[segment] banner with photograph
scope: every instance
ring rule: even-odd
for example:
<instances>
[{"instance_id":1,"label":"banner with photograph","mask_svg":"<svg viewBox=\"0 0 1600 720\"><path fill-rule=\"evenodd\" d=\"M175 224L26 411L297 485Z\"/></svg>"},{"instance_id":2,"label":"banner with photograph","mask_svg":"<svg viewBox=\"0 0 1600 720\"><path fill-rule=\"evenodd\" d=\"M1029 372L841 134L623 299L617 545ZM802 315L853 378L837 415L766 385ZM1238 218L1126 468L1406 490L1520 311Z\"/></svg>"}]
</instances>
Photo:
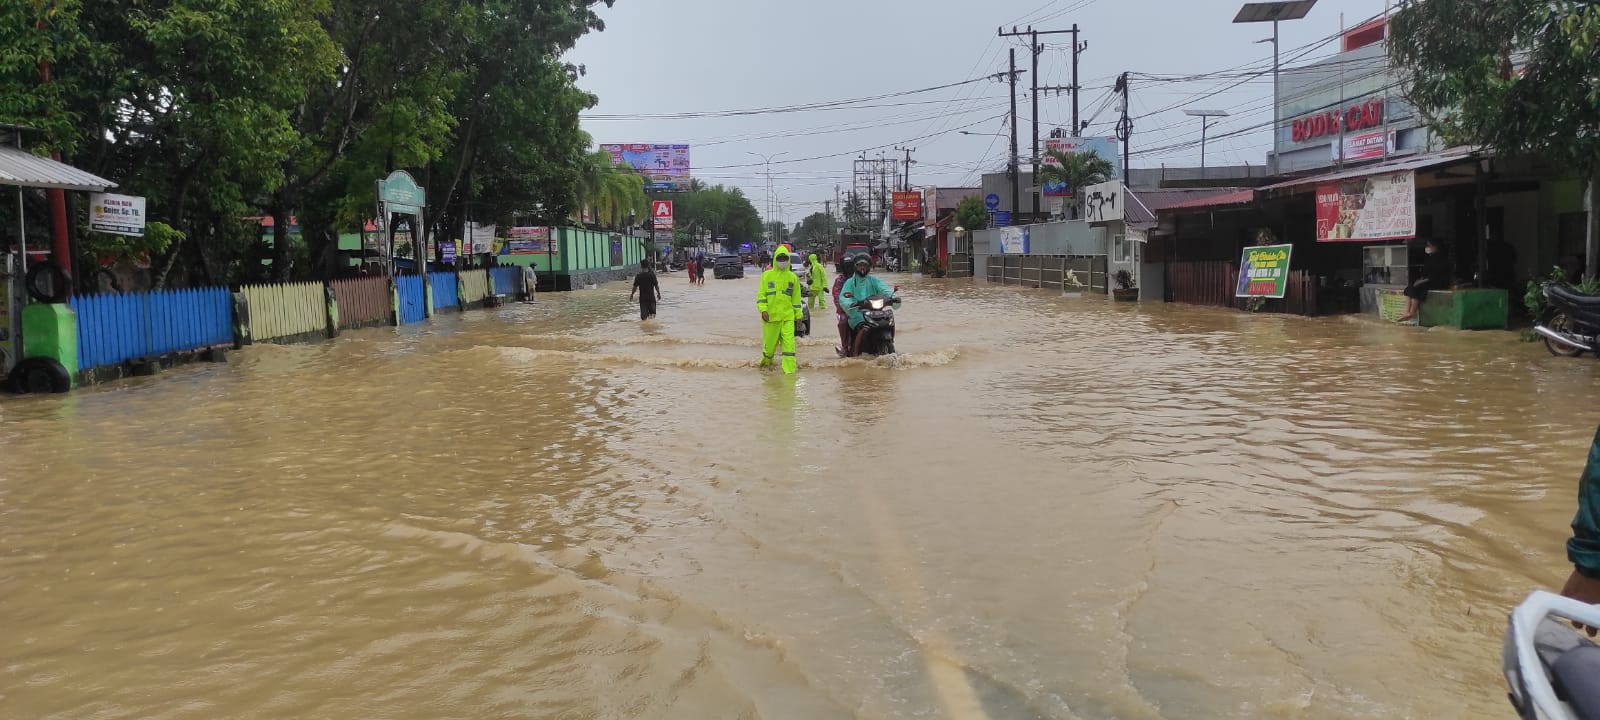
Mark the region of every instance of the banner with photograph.
<instances>
[{"instance_id":1,"label":"banner with photograph","mask_svg":"<svg viewBox=\"0 0 1600 720\"><path fill-rule=\"evenodd\" d=\"M1413 238L1416 232L1415 174L1410 170L1319 184L1316 191L1316 239L1320 242L1393 240Z\"/></svg>"},{"instance_id":2,"label":"banner with photograph","mask_svg":"<svg viewBox=\"0 0 1600 720\"><path fill-rule=\"evenodd\" d=\"M551 251L550 240L550 229L546 227L540 227L523 226L509 228L507 233L508 241L503 249L503 254L516 255L545 254Z\"/></svg>"}]
</instances>

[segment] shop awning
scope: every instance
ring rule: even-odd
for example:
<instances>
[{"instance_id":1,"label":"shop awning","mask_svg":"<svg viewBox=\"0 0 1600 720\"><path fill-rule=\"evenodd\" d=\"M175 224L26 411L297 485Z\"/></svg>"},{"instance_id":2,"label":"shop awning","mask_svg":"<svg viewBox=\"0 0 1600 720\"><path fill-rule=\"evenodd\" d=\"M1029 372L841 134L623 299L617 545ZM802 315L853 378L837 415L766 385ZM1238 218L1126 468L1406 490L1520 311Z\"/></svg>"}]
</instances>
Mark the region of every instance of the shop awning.
<instances>
[{"instance_id":1,"label":"shop awning","mask_svg":"<svg viewBox=\"0 0 1600 720\"><path fill-rule=\"evenodd\" d=\"M1380 174L1423 169L1458 163L1470 160L1477 156L1478 148L1468 146L1459 146L1436 152L1416 155L1365 166L1324 174L1300 178L1259 188L1263 191L1295 188Z\"/></svg>"},{"instance_id":2,"label":"shop awning","mask_svg":"<svg viewBox=\"0 0 1600 720\"><path fill-rule=\"evenodd\" d=\"M1138 201L1128 203L1125 210L1126 220L1132 224L1150 224L1156 222L1155 214L1176 206L1193 207L1204 206L1205 202L1248 191L1248 188L1224 187L1222 188L1171 188L1149 189L1130 191L1129 196Z\"/></svg>"},{"instance_id":3,"label":"shop awning","mask_svg":"<svg viewBox=\"0 0 1600 720\"><path fill-rule=\"evenodd\" d=\"M1190 210L1232 206L1247 205L1253 203L1255 198L1255 189L1244 188L1209 196L1181 201L1166 206L1161 210Z\"/></svg>"},{"instance_id":4,"label":"shop awning","mask_svg":"<svg viewBox=\"0 0 1600 720\"><path fill-rule=\"evenodd\" d=\"M117 185L110 181L66 164L13 147L0 146L0 185L95 192L101 192Z\"/></svg>"}]
</instances>

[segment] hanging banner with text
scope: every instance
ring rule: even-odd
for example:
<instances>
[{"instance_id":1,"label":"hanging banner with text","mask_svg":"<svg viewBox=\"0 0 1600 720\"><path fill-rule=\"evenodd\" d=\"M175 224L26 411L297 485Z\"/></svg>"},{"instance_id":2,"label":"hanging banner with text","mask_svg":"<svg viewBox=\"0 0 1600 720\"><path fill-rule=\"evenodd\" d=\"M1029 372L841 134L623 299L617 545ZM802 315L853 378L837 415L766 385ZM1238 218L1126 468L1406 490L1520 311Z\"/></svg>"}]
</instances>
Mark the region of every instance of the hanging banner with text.
<instances>
[{"instance_id":1,"label":"hanging banner with text","mask_svg":"<svg viewBox=\"0 0 1600 720\"><path fill-rule=\"evenodd\" d=\"M1283 298L1286 292L1292 244L1248 247L1243 250L1236 290L1236 297L1250 297Z\"/></svg>"},{"instance_id":2,"label":"hanging banner with text","mask_svg":"<svg viewBox=\"0 0 1600 720\"><path fill-rule=\"evenodd\" d=\"M922 193L914 191L897 191L892 193L892 209L891 216L893 220L917 220L922 218Z\"/></svg>"},{"instance_id":3,"label":"hanging banner with text","mask_svg":"<svg viewBox=\"0 0 1600 720\"><path fill-rule=\"evenodd\" d=\"M1415 176L1412 170L1319 184L1316 191L1316 238L1318 242L1391 240L1413 238L1416 232Z\"/></svg>"}]
</instances>

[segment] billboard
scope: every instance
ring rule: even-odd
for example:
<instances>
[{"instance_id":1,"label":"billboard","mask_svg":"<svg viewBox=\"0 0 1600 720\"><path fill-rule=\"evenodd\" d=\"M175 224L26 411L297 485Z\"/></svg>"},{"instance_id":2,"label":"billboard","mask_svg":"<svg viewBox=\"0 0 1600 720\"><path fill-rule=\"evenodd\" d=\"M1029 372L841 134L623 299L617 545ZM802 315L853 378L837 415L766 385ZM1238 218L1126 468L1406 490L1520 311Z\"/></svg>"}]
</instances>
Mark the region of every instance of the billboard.
<instances>
[{"instance_id":1,"label":"billboard","mask_svg":"<svg viewBox=\"0 0 1600 720\"><path fill-rule=\"evenodd\" d=\"M917 220L922 218L921 193L914 191L897 191L892 193L892 204L891 219L896 220Z\"/></svg>"},{"instance_id":2,"label":"billboard","mask_svg":"<svg viewBox=\"0 0 1600 720\"><path fill-rule=\"evenodd\" d=\"M1318 183L1316 190L1316 238L1318 242L1391 240L1413 238L1416 233L1416 207L1414 172L1410 170L1341 181Z\"/></svg>"},{"instance_id":3,"label":"billboard","mask_svg":"<svg viewBox=\"0 0 1600 720\"><path fill-rule=\"evenodd\" d=\"M1118 139L1110 137L1092 137L1088 138L1064 137L1062 138L1049 138L1044 141L1044 149L1046 155L1042 162L1047 166L1055 166L1060 165L1047 155L1050 151L1057 151L1069 154L1088 152L1102 158L1112 165L1112 178L1120 178L1122 173ZM1073 197L1074 189L1061 182L1046 182L1041 189L1043 195L1049 197Z\"/></svg>"},{"instance_id":4,"label":"billboard","mask_svg":"<svg viewBox=\"0 0 1600 720\"><path fill-rule=\"evenodd\" d=\"M656 230L670 230L674 227L673 202L669 200L653 200L652 205L653 228Z\"/></svg>"},{"instance_id":5,"label":"billboard","mask_svg":"<svg viewBox=\"0 0 1600 720\"><path fill-rule=\"evenodd\" d=\"M509 228L507 233L508 241L503 250L503 254L517 255L549 253L553 249L549 243L550 229L546 227L537 227L524 226Z\"/></svg>"},{"instance_id":6,"label":"billboard","mask_svg":"<svg viewBox=\"0 0 1600 720\"><path fill-rule=\"evenodd\" d=\"M141 196L131 196L93 192L90 196L90 231L133 236L143 236L145 225L145 198Z\"/></svg>"},{"instance_id":7,"label":"billboard","mask_svg":"<svg viewBox=\"0 0 1600 720\"><path fill-rule=\"evenodd\" d=\"M600 147L609 154L614 166L625 164L635 169L645 178L645 190L666 191L688 191L691 167L689 145L685 144L605 144Z\"/></svg>"}]
</instances>

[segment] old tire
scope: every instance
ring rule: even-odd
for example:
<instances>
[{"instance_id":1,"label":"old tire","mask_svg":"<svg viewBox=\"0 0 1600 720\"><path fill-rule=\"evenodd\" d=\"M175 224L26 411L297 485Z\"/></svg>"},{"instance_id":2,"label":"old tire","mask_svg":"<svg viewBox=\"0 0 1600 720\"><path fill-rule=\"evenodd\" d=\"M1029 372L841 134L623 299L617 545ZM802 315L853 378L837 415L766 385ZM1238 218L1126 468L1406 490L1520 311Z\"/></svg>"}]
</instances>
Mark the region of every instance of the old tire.
<instances>
[{"instance_id":1,"label":"old tire","mask_svg":"<svg viewBox=\"0 0 1600 720\"><path fill-rule=\"evenodd\" d=\"M8 378L9 383L14 391L20 393L37 394L65 393L71 391L71 377L66 368L53 358L43 357L35 357L22 360L13 369Z\"/></svg>"},{"instance_id":2,"label":"old tire","mask_svg":"<svg viewBox=\"0 0 1600 720\"><path fill-rule=\"evenodd\" d=\"M70 283L64 271L52 263L40 263L29 268L25 276L25 287L30 297L39 302L50 304L65 303L70 296Z\"/></svg>"}]
</instances>

